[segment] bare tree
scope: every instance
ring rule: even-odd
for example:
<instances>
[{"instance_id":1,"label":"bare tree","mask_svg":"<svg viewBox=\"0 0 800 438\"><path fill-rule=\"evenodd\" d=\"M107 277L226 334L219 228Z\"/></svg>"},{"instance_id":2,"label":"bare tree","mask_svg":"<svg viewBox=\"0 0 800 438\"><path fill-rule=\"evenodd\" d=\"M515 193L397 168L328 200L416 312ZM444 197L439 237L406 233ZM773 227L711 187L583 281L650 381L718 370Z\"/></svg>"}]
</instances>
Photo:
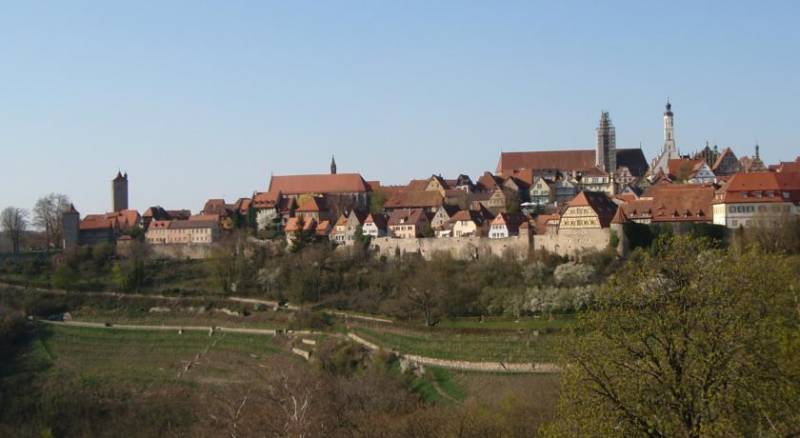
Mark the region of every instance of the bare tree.
<instances>
[{"instance_id":1,"label":"bare tree","mask_svg":"<svg viewBox=\"0 0 800 438\"><path fill-rule=\"evenodd\" d=\"M69 209L70 201L66 195L58 193L51 193L38 199L33 209L33 225L45 231L45 234L48 251L52 245L55 246L62 241L63 233L61 215Z\"/></svg>"},{"instance_id":2,"label":"bare tree","mask_svg":"<svg viewBox=\"0 0 800 438\"><path fill-rule=\"evenodd\" d=\"M0 226L7 235L12 244L12 251L15 255L19 253L21 241L28 224L28 212L27 210L14 207L6 207L0 214Z\"/></svg>"}]
</instances>

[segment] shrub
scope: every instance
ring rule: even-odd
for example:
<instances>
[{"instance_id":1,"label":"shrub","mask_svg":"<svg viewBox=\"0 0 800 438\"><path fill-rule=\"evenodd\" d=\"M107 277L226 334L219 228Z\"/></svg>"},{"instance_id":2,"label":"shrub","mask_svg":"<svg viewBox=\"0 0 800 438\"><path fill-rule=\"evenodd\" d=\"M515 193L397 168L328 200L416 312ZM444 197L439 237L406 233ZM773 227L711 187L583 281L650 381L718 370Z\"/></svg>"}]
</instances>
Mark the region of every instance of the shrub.
<instances>
[{"instance_id":1,"label":"shrub","mask_svg":"<svg viewBox=\"0 0 800 438\"><path fill-rule=\"evenodd\" d=\"M553 273L556 284L563 286L576 286L586 284L592 279L595 273L595 269L591 266L574 262L568 262L557 267Z\"/></svg>"}]
</instances>

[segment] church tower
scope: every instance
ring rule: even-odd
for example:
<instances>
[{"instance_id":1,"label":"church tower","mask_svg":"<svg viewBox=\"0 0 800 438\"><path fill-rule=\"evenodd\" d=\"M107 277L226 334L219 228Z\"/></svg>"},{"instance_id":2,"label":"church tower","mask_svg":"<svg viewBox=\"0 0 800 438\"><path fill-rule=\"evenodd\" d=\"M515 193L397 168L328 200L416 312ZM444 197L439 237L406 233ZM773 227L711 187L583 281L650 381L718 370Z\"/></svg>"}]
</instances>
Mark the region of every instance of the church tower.
<instances>
[{"instance_id":1,"label":"church tower","mask_svg":"<svg viewBox=\"0 0 800 438\"><path fill-rule=\"evenodd\" d=\"M664 113L664 144L662 153L668 155L670 159L674 159L679 158L674 136L674 126L673 113L671 109L671 104L668 99L666 105L666 110Z\"/></svg>"},{"instance_id":2,"label":"church tower","mask_svg":"<svg viewBox=\"0 0 800 438\"><path fill-rule=\"evenodd\" d=\"M596 165L607 173L611 174L615 172L617 167L616 152L615 129L610 119L609 113L604 111L601 114L600 124L596 130Z\"/></svg>"},{"instance_id":3,"label":"church tower","mask_svg":"<svg viewBox=\"0 0 800 438\"><path fill-rule=\"evenodd\" d=\"M337 172L337 168L334 156L332 154L332 157L330 167L330 173L335 175Z\"/></svg>"},{"instance_id":4,"label":"church tower","mask_svg":"<svg viewBox=\"0 0 800 438\"><path fill-rule=\"evenodd\" d=\"M652 177L655 177L658 173L669 174L669 160L680 158L675 141L674 132L674 121L671 103L667 99L666 108L664 115L664 144L661 152L658 157L654 160L650 170Z\"/></svg>"},{"instance_id":5,"label":"church tower","mask_svg":"<svg viewBox=\"0 0 800 438\"><path fill-rule=\"evenodd\" d=\"M117 176L112 181L112 205L114 213L123 210L128 209L128 181L127 172L123 175L119 170Z\"/></svg>"}]
</instances>

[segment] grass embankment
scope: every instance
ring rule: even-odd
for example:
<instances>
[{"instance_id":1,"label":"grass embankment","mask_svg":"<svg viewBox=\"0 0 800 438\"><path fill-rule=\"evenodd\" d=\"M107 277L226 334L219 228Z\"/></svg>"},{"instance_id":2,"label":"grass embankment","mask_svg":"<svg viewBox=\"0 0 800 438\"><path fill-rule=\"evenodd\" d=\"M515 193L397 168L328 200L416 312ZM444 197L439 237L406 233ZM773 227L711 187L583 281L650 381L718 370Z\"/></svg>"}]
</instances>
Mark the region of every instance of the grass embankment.
<instances>
[{"instance_id":1,"label":"grass embankment","mask_svg":"<svg viewBox=\"0 0 800 438\"><path fill-rule=\"evenodd\" d=\"M193 361L199 353L203 356L202 363L185 376L190 380L218 379L224 377L233 380L243 378L238 372L245 364L252 365L253 360L278 352L277 348L271 345L269 337L227 333L211 336L201 332L185 332L137 331L48 325L39 327L41 334L29 347L29 357L34 360L44 361L55 370L64 370L76 373L84 379L135 383L156 383L176 380L179 372L183 370L187 361Z\"/></svg>"},{"instance_id":2,"label":"grass embankment","mask_svg":"<svg viewBox=\"0 0 800 438\"><path fill-rule=\"evenodd\" d=\"M402 353L419 355L441 359L473 361L528 362L550 362L555 360L554 350L559 340L558 328L550 327L554 333L541 333L548 327L544 326L538 335L534 330L522 330L516 331L496 329L463 332L458 330L439 328L424 330L388 327L354 327L353 331L368 340L388 349L396 350ZM569 322L559 322L555 325L567 326Z\"/></svg>"}]
</instances>

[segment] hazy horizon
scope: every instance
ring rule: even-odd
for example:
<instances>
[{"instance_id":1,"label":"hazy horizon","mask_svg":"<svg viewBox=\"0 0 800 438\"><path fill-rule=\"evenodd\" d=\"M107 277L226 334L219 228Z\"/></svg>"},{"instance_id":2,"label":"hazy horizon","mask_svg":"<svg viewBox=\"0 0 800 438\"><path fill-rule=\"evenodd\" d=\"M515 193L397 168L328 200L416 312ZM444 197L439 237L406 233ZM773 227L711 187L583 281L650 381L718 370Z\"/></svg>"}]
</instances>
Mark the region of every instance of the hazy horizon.
<instances>
[{"instance_id":1,"label":"hazy horizon","mask_svg":"<svg viewBox=\"0 0 800 438\"><path fill-rule=\"evenodd\" d=\"M673 1L666 3L619 2L611 6L592 2L548 3L409 2L395 3L232 2L224 4L188 2L117 4L82 2L7 5L0 19L0 47L6 68L1 69L0 147L5 165L0 175L0 206L32 207L37 198L52 191L68 194L82 214L110 211L110 182L119 169L130 174L130 206L141 211L152 205L198 210L206 199L224 197L228 202L266 188L270 174L326 173L333 153L340 172L359 172L367 179L395 185L436 173L476 175L495 168L501 150L591 149L601 110L610 111L620 149L642 145L648 161L662 148L662 115L667 96L674 105L677 147L688 154L709 143L733 148L737 155L752 155L757 141L766 164L799 156L796 108L800 100L798 3L788 1L741 4Z\"/></svg>"}]
</instances>

